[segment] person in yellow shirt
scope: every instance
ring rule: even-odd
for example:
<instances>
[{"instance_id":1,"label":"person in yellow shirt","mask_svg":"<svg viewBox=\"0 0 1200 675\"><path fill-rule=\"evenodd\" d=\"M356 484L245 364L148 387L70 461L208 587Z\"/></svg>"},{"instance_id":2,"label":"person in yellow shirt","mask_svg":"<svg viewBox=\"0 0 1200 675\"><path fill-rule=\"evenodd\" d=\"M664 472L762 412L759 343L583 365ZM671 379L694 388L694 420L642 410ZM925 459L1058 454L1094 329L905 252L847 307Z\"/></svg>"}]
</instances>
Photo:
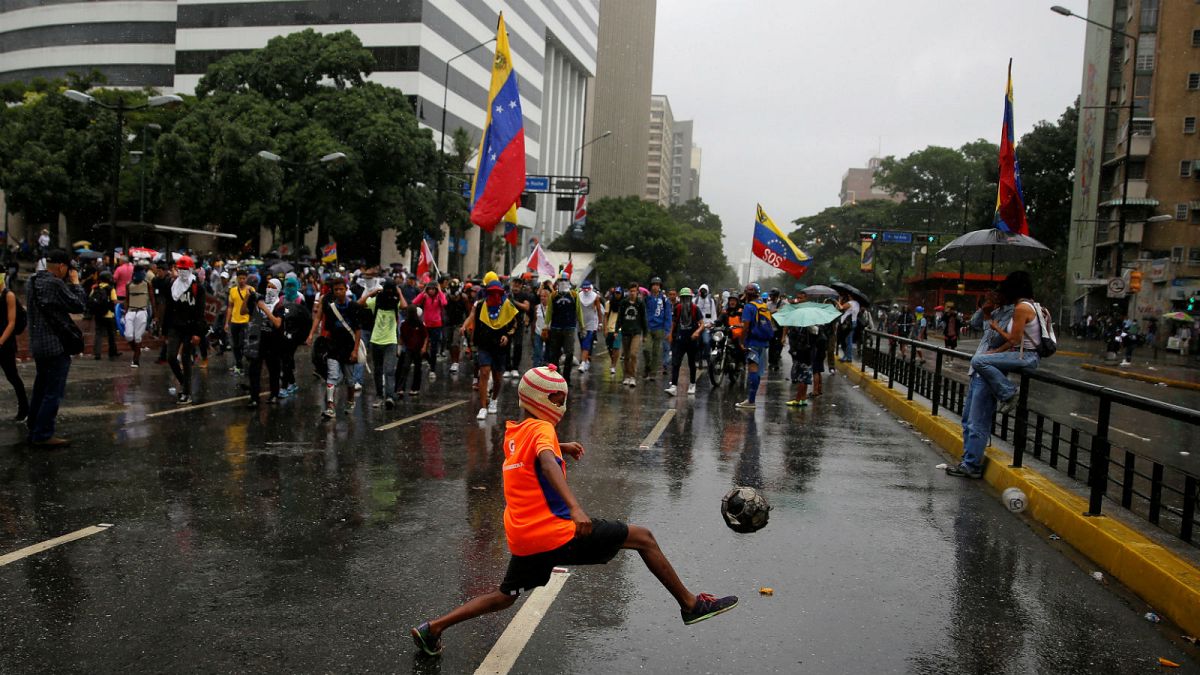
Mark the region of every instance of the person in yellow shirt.
<instances>
[{"instance_id":1,"label":"person in yellow shirt","mask_svg":"<svg viewBox=\"0 0 1200 675\"><path fill-rule=\"evenodd\" d=\"M568 384L553 364L526 371L518 387L519 402L526 415L521 422L506 422L502 479L505 501L503 521L511 557L504 579L496 590L474 598L443 616L422 623L409 631L417 647L429 657L442 653L441 634L448 628L463 621L511 607L521 592L548 584L556 565L607 565L623 549L637 550L647 567L679 604L681 619L688 626L733 609L738 603L737 596L717 597L707 593L693 594L682 582L650 531L644 527L588 517L567 485L564 454L580 461L585 449L577 442L559 442L555 428L566 411Z\"/></svg>"},{"instance_id":2,"label":"person in yellow shirt","mask_svg":"<svg viewBox=\"0 0 1200 675\"><path fill-rule=\"evenodd\" d=\"M231 370L236 375L242 374L242 364L244 341L249 322L249 314L243 311L243 307L254 291L247 283L247 269L239 268L236 273L236 284L229 289L228 300L225 317L225 331L230 337L234 358L234 365Z\"/></svg>"},{"instance_id":3,"label":"person in yellow shirt","mask_svg":"<svg viewBox=\"0 0 1200 675\"><path fill-rule=\"evenodd\" d=\"M89 295L88 304L95 323L93 350L94 360L100 360L104 340L107 336L109 359L116 359L119 354L117 346L116 334L115 315L114 311L117 303L117 296L111 271L104 271L99 274L97 282Z\"/></svg>"}]
</instances>

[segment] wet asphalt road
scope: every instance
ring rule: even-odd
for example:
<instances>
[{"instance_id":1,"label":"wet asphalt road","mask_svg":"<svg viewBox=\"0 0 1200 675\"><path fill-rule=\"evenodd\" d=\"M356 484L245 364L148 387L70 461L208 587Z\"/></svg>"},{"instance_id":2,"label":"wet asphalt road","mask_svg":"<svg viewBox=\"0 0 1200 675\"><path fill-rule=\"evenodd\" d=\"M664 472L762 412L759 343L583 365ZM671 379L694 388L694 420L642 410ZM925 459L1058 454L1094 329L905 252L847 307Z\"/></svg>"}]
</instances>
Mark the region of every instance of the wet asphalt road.
<instances>
[{"instance_id":1,"label":"wet asphalt road","mask_svg":"<svg viewBox=\"0 0 1200 675\"><path fill-rule=\"evenodd\" d=\"M60 431L76 440L71 449L40 454L22 448L17 428L0 428L0 554L100 522L114 523L109 530L0 567L0 672L471 672L513 617L512 610L450 629L441 661L415 656L407 627L499 583L507 560L502 524L500 422L477 423L469 378L443 378L394 412L364 407L331 423L317 420L319 387L303 367L301 397L255 411L231 403L148 418L146 414L172 410L165 367L148 365L137 371L86 362L75 367ZM705 382L694 400L667 398L658 386L630 391L609 380L606 370L572 379L573 389L560 437L583 441L588 455L569 467L569 480L589 515L627 520L650 527L692 590L741 595L742 604L728 614L689 628L636 555L625 553L605 567L576 568L513 668L518 673L1158 672L1159 655L1197 668L1168 626L1146 623L1143 604L1089 578L1091 568L1042 530L1007 512L985 484L952 480L933 468L944 457L838 377L810 410L784 409L785 383L773 375L754 414L732 408L741 392L711 391ZM763 487L775 507L768 528L751 536L732 533L719 521L719 497L734 484ZM238 385L215 358L196 387L201 403L235 396ZM471 402L387 431L373 430L384 423L471 397ZM678 410L655 447L639 451L638 444L672 404ZM517 416L515 389L505 387L500 420ZM758 596L761 585L775 588L774 597Z\"/></svg>"}]
</instances>

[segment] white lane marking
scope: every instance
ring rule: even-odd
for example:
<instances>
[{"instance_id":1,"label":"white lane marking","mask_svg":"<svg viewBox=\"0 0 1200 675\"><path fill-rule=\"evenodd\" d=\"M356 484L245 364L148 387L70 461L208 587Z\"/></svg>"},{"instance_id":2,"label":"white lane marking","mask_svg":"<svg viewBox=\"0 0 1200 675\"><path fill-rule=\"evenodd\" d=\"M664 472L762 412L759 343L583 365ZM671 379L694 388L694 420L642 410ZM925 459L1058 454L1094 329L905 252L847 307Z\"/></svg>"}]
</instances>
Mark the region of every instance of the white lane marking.
<instances>
[{"instance_id":1,"label":"white lane marking","mask_svg":"<svg viewBox=\"0 0 1200 675\"><path fill-rule=\"evenodd\" d=\"M1152 438L1145 437L1114 427L1110 425L1109 430L1126 435L1133 438L1146 442L1152 441ZM1093 424L1098 424L1097 420L1072 412L1070 416L1089 422Z\"/></svg>"},{"instance_id":2,"label":"white lane marking","mask_svg":"<svg viewBox=\"0 0 1200 675\"><path fill-rule=\"evenodd\" d=\"M448 404L393 422L377 427L374 431L383 431L397 427L444 411L469 402L469 399Z\"/></svg>"},{"instance_id":3,"label":"white lane marking","mask_svg":"<svg viewBox=\"0 0 1200 675\"><path fill-rule=\"evenodd\" d=\"M533 591L483 661L475 671L475 675L507 675L568 578L571 573L556 570L546 585Z\"/></svg>"},{"instance_id":4,"label":"white lane marking","mask_svg":"<svg viewBox=\"0 0 1200 675\"><path fill-rule=\"evenodd\" d=\"M0 557L0 567L24 558L44 551L54 547L104 531L113 526L108 523L102 523L78 530L59 537L35 544L4 555Z\"/></svg>"},{"instance_id":5,"label":"white lane marking","mask_svg":"<svg viewBox=\"0 0 1200 675\"><path fill-rule=\"evenodd\" d=\"M182 405L175 408L148 414L144 417L151 418L185 412L192 410L216 406L238 401L248 401L248 394L240 396L197 404Z\"/></svg>"},{"instance_id":6,"label":"white lane marking","mask_svg":"<svg viewBox=\"0 0 1200 675\"><path fill-rule=\"evenodd\" d=\"M639 449L648 449L656 443L668 424L675 414L676 410L672 408L665 411L663 415L658 422L652 429L639 446Z\"/></svg>"}]
</instances>

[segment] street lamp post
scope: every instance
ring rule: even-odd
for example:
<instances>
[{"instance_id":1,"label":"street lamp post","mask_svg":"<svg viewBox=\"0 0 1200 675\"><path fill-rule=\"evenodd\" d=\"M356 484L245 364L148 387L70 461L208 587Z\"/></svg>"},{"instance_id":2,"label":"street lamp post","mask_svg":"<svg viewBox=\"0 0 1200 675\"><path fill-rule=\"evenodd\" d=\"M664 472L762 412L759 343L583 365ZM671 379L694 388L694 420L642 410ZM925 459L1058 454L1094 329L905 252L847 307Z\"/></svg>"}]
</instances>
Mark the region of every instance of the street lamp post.
<instances>
[{"instance_id":1,"label":"street lamp post","mask_svg":"<svg viewBox=\"0 0 1200 675\"><path fill-rule=\"evenodd\" d=\"M142 149L138 155L139 170L139 224L145 224L145 174L146 164L148 160L148 142L149 132L161 132L162 126L153 122L143 127L142 136Z\"/></svg>"},{"instance_id":2,"label":"street lamp post","mask_svg":"<svg viewBox=\"0 0 1200 675\"><path fill-rule=\"evenodd\" d=\"M1115 263L1115 276L1121 276L1123 265L1123 251L1125 242L1126 216L1129 205L1129 197L1128 190L1129 184L1130 164L1132 157L1133 124L1136 76L1136 71L1129 86L1128 118L1126 123L1125 146L1126 153L1123 164L1122 202L1120 208L1118 222L1118 233ZM1137 38L1111 26L1094 21L1086 17L1079 15L1064 7L1058 5L1050 7L1052 11L1060 15L1077 18L1085 22L1108 31L1129 41L1134 52L1134 59L1136 63Z\"/></svg>"},{"instance_id":3,"label":"street lamp post","mask_svg":"<svg viewBox=\"0 0 1200 675\"><path fill-rule=\"evenodd\" d=\"M303 179L303 170L322 164L329 164L345 160L348 156L343 152L337 152L329 153L315 160L304 162L298 162L286 159L274 153L262 149L255 155L262 159L279 164L284 169L285 174L290 171L294 174L300 172L301 179ZM299 259L301 233L300 220L299 189L297 191L294 238L293 245L293 254Z\"/></svg>"},{"instance_id":4,"label":"street lamp post","mask_svg":"<svg viewBox=\"0 0 1200 675\"><path fill-rule=\"evenodd\" d=\"M607 130L598 136L586 142L578 148L576 149L575 154L577 161L575 162L579 169L579 175L583 177L583 158L582 151L591 144L608 137L612 135L612 130Z\"/></svg>"},{"instance_id":5,"label":"street lamp post","mask_svg":"<svg viewBox=\"0 0 1200 675\"><path fill-rule=\"evenodd\" d=\"M116 128L117 147L114 156L114 166L112 178L112 192L109 211L109 230L110 248L113 252L113 258L115 262L116 237L115 233L117 216L120 171L124 145L123 130L125 113L153 107L182 103L182 98L176 95L162 95L149 97L145 103L133 106L127 105L124 98L118 94L116 104L105 103L88 94L75 90L67 90L64 94L68 99L83 105L94 105L116 112Z\"/></svg>"}]
</instances>

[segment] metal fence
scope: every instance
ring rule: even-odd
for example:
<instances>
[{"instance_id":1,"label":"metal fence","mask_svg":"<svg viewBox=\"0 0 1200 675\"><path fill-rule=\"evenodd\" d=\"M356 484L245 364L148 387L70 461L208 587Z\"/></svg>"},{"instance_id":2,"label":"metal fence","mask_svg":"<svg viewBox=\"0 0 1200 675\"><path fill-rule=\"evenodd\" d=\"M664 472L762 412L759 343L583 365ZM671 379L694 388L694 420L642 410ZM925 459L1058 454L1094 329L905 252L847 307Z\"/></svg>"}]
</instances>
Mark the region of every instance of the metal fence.
<instances>
[{"instance_id":1,"label":"metal fence","mask_svg":"<svg viewBox=\"0 0 1200 675\"><path fill-rule=\"evenodd\" d=\"M1113 444L1110 423L1113 406L1122 406L1147 414L1146 425L1161 424L1171 421L1183 424L1192 437L1200 431L1200 411L1167 403L1083 381L1038 370L1020 373L1019 401L1012 415L997 413L992 423L992 434L1013 444L1013 467L1021 467L1028 456L1087 485L1089 505L1087 515L1100 516L1107 500L1117 504L1193 546L1197 522L1197 507L1200 479L1185 469ZM928 400L934 416L947 409L962 416L967 384L963 380L949 375L945 368L949 358L969 362L970 354L869 330L864 333L861 368L864 375L870 370L873 379L885 378L889 389L898 384L906 386L908 401L919 395ZM1029 402L1032 382L1080 394L1093 400L1096 420L1092 428L1083 428L1060 413ZM932 369L917 361L917 350L933 355ZM908 351L902 358L897 352Z\"/></svg>"}]
</instances>

